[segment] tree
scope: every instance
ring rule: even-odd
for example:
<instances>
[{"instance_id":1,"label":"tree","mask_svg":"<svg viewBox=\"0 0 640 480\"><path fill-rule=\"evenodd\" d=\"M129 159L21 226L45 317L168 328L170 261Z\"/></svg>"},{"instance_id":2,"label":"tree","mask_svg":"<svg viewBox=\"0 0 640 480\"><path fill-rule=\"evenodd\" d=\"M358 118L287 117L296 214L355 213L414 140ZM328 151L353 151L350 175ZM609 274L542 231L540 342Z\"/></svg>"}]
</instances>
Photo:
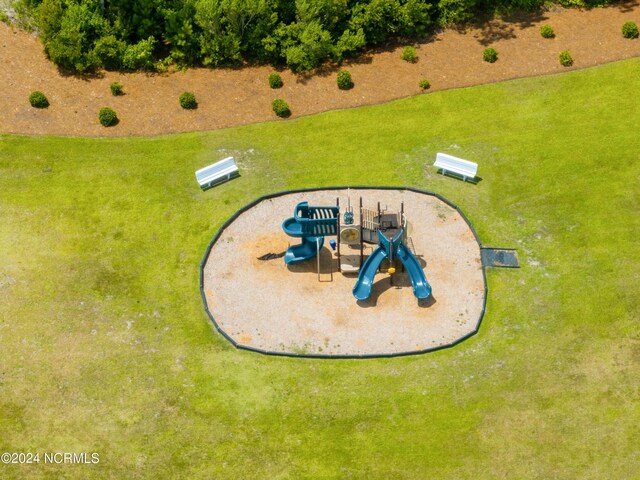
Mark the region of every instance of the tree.
<instances>
[{"instance_id":1,"label":"tree","mask_svg":"<svg viewBox=\"0 0 640 480\"><path fill-rule=\"evenodd\" d=\"M168 3L177 4L183 3L183 0L109 0L105 6L105 16L116 28L118 35L124 40L131 44L146 39L151 36L158 40L163 36L165 22L164 13L169 7Z\"/></svg>"},{"instance_id":2,"label":"tree","mask_svg":"<svg viewBox=\"0 0 640 480\"><path fill-rule=\"evenodd\" d=\"M200 39L201 33L195 23L195 18L196 9L194 0L187 0L182 4L181 8L175 9L168 9L164 12L165 20L165 27L164 40L170 47L170 54L173 60L180 64L190 65L199 63L201 58L200 47Z\"/></svg>"},{"instance_id":3,"label":"tree","mask_svg":"<svg viewBox=\"0 0 640 480\"><path fill-rule=\"evenodd\" d=\"M267 59L268 55L263 40L275 31L278 18L276 9L278 0L198 0L195 5L195 22L201 31L200 45L201 51L205 58L205 64L218 65L229 63L236 63L245 58Z\"/></svg>"},{"instance_id":4,"label":"tree","mask_svg":"<svg viewBox=\"0 0 640 480\"><path fill-rule=\"evenodd\" d=\"M43 31L43 40L45 44L45 52L58 65L81 72L92 69L101 64L94 52L94 44L108 29L108 25L92 3L71 4L64 10L61 0L45 0L42 5L43 10L40 11L41 27ZM54 19L45 19L42 14L53 12Z\"/></svg>"},{"instance_id":5,"label":"tree","mask_svg":"<svg viewBox=\"0 0 640 480\"><path fill-rule=\"evenodd\" d=\"M197 0L195 7L196 11L195 16L195 22L202 30L200 41L201 53L204 65L216 66L239 62L242 58L240 51L240 38L233 32L229 32L227 28L227 21L220 0Z\"/></svg>"},{"instance_id":6,"label":"tree","mask_svg":"<svg viewBox=\"0 0 640 480\"><path fill-rule=\"evenodd\" d=\"M155 40L151 35L148 39L139 41L135 44L127 46L126 50L124 52L122 62L124 68L132 70L145 69L151 69L153 66L153 51Z\"/></svg>"},{"instance_id":7,"label":"tree","mask_svg":"<svg viewBox=\"0 0 640 480\"><path fill-rule=\"evenodd\" d=\"M292 29L290 30L300 35L290 38L290 44L284 51L287 65L294 71L298 72L316 67L323 59L327 58L332 51L332 42L330 34L316 21L312 21L302 28Z\"/></svg>"},{"instance_id":8,"label":"tree","mask_svg":"<svg viewBox=\"0 0 640 480\"><path fill-rule=\"evenodd\" d=\"M94 56L102 66L109 70L116 70L122 68L122 58L127 46L125 42L117 39L114 34L110 34L102 37L96 41L93 51Z\"/></svg>"}]
</instances>

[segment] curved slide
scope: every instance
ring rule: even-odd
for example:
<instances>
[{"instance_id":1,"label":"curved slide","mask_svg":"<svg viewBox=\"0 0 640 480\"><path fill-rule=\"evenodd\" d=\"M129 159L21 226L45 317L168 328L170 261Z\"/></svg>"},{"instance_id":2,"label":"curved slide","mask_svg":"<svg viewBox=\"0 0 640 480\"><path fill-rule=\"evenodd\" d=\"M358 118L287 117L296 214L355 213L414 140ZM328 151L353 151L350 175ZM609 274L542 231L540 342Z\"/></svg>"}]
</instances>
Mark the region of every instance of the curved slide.
<instances>
[{"instance_id":1,"label":"curved slide","mask_svg":"<svg viewBox=\"0 0 640 480\"><path fill-rule=\"evenodd\" d=\"M285 233L289 236L294 237L303 237L302 229L302 225L293 217L286 219L282 224L282 228Z\"/></svg>"},{"instance_id":2,"label":"curved slide","mask_svg":"<svg viewBox=\"0 0 640 480\"><path fill-rule=\"evenodd\" d=\"M357 281L353 289L353 294L357 300L366 300L370 296L372 288L373 280L380 264L387 256L387 255L383 247L378 246L367 259L363 265Z\"/></svg>"},{"instance_id":3,"label":"curved slide","mask_svg":"<svg viewBox=\"0 0 640 480\"><path fill-rule=\"evenodd\" d=\"M285 254L285 263L288 265L304 261L316 256L318 252L323 246L324 240L324 236L316 237L313 236L309 237L302 237L300 244L289 247ZM319 241L315 242L317 238Z\"/></svg>"},{"instance_id":4,"label":"curved slide","mask_svg":"<svg viewBox=\"0 0 640 480\"><path fill-rule=\"evenodd\" d=\"M418 260L404 244L400 244L398 250L398 256L404 265L409 275L412 284L414 295L419 299L427 299L431 294L431 287L427 280Z\"/></svg>"},{"instance_id":5,"label":"curved slide","mask_svg":"<svg viewBox=\"0 0 640 480\"><path fill-rule=\"evenodd\" d=\"M303 233L302 225L296 218L292 217L285 220L282 225L284 232L289 236L296 238L301 238L301 243L289 247L284 256L285 264L293 264L307 260L316 256L324 243L324 236L308 236Z\"/></svg>"},{"instance_id":6,"label":"curved slide","mask_svg":"<svg viewBox=\"0 0 640 480\"><path fill-rule=\"evenodd\" d=\"M337 230L339 210L338 206L309 206L308 202L304 201L297 204L294 210L294 216L285 220L282 224L283 231L289 236L302 239L300 244L289 247L284 256L285 264L289 265L311 259L318 254L324 243L324 235L337 235Z\"/></svg>"}]
</instances>

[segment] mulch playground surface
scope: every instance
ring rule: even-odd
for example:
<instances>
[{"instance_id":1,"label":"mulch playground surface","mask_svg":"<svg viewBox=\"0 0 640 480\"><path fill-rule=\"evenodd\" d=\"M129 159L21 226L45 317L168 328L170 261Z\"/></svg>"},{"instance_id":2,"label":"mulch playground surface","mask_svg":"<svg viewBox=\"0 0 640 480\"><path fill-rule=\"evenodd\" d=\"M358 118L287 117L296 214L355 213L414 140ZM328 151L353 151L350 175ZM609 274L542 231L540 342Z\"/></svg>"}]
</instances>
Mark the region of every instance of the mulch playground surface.
<instances>
[{"instance_id":1,"label":"mulch playground surface","mask_svg":"<svg viewBox=\"0 0 640 480\"><path fill-rule=\"evenodd\" d=\"M484 308L485 288L479 245L470 227L456 209L434 196L406 190L353 188L349 190L325 190L287 194L264 200L241 214L222 232L208 255L203 270L203 290L207 306L218 327L239 346L277 354L325 356L372 356L417 353L450 345L474 333L478 328ZM352 205L358 205L361 196L365 208L376 209L377 202L390 213L400 211L402 201L409 226L410 243L432 287L432 297L420 301L414 296L408 274L397 265L397 271L392 277L383 271L375 275L371 297L365 301L357 301L351 292L359 275L339 273L337 255L326 242L320 253L320 278L317 258L287 267L282 257L264 261L258 259L266 254L284 252L290 244L300 243L300 239L288 237L282 230L282 222L293 215L294 207L303 200L317 206L335 205L338 197L342 206L346 206L349 194ZM359 255L359 248L352 251L343 245L342 254ZM365 244L365 255L370 255L375 245ZM354 220L359 223L359 215L356 211Z\"/></svg>"},{"instance_id":2,"label":"mulch playground surface","mask_svg":"<svg viewBox=\"0 0 640 480\"><path fill-rule=\"evenodd\" d=\"M637 0L589 10L555 8L538 14L506 17L463 30L448 29L417 45L418 61L413 64L401 60L401 47L369 53L354 61L341 65L351 71L355 87L348 91L340 91L334 82L338 66L326 66L308 75L296 75L283 70L284 87L278 91L269 89L267 77L273 68L266 66L214 70L199 68L163 74L103 72L90 76L73 76L59 71L44 55L41 43L34 35L0 24L0 112L0 133L99 136L155 135L182 132L208 130L276 119L271 107L273 98L283 98L290 104L293 118L329 110L375 104L420 93L418 81L425 77L432 85L428 92L463 87L521 77L555 73L592 66L640 55L640 39L629 40L622 37L621 26L625 21L633 20L640 24L640 5ZM116 110L120 121L115 127L105 128L98 123L97 112L106 105ZM33 90L43 90L50 102L50 108L39 110L29 106L28 97ZM193 91L199 104L195 111L182 110L177 101L182 91ZM483 61L482 52L489 45L499 52L499 60L492 65ZM570 50L575 64L569 68L560 66L558 57L562 50ZM555 30L556 38L546 40L540 36L539 26L549 23ZM115 81L123 83L125 95L116 98L111 95L109 85Z\"/></svg>"}]
</instances>

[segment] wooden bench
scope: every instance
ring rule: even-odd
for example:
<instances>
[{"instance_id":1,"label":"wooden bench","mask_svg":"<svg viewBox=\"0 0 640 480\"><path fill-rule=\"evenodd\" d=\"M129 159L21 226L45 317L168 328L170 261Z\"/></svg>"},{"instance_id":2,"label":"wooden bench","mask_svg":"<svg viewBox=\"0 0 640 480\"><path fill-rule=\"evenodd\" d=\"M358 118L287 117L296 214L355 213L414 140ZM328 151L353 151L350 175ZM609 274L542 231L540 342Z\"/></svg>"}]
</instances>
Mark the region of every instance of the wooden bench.
<instances>
[{"instance_id":1,"label":"wooden bench","mask_svg":"<svg viewBox=\"0 0 640 480\"><path fill-rule=\"evenodd\" d=\"M200 186L203 190L214 186L229 180L239 175L239 171L236 165L233 157L229 157L196 171L195 174L197 180Z\"/></svg>"},{"instance_id":2,"label":"wooden bench","mask_svg":"<svg viewBox=\"0 0 640 480\"><path fill-rule=\"evenodd\" d=\"M443 153L437 153L436 160L434 165L442 170L442 174L450 172L457 174L463 177L464 181L468 178L474 179L476 177L478 166L477 164L454 156Z\"/></svg>"}]
</instances>

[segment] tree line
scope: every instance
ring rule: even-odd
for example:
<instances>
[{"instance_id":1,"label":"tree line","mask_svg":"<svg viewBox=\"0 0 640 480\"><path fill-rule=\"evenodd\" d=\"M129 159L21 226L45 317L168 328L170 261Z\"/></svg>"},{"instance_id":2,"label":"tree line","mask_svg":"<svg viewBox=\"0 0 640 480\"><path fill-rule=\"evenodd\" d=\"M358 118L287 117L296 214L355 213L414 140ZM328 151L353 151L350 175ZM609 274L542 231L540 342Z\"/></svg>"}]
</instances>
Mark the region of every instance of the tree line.
<instances>
[{"instance_id":1,"label":"tree line","mask_svg":"<svg viewBox=\"0 0 640 480\"><path fill-rule=\"evenodd\" d=\"M467 22L479 14L514 9L532 10L543 6L544 0L205 0L20 0L33 17L46 53L52 61L61 67L80 72L103 68L114 70L164 69L168 64L216 66L240 65L246 62L285 65L297 72L314 68L327 59L337 61L356 55L366 47L380 45L393 39L423 37L438 27ZM560 0L563 4L586 6L609 3L613 0Z\"/></svg>"}]
</instances>

